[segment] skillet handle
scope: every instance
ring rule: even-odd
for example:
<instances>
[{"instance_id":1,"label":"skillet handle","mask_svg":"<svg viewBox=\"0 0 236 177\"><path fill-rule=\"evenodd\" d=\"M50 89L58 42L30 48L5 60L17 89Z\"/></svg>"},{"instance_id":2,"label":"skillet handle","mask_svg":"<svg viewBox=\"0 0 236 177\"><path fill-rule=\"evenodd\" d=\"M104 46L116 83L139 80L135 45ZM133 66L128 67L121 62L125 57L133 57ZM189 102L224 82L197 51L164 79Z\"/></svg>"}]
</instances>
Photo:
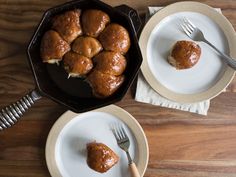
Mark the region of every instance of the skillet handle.
<instances>
[{"instance_id":1,"label":"skillet handle","mask_svg":"<svg viewBox=\"0 0 236 177\"><path fill-rule=\"evenodd\" d=\"M8 128L14 125L23 115L35 102L41 98L41 95L35 90L33 90L22 98L16 102L0 110L0 131Z\"/></svg>"},{"instance_id":2,"label":"skillet handle","mask_svg":"<svg viewBox=\"0 0 236 177\"><path fill-rule=\"evenodd\" d=\"M139 32L142 26L142 23L139 15L137 11L134 9L126 5L119 5L121 6L116 6L115 9L116 9L127 15L128 15L128 16L132 21L133 26L136 32L136 34L139 34Z\"/></svg>"}]
</instances>

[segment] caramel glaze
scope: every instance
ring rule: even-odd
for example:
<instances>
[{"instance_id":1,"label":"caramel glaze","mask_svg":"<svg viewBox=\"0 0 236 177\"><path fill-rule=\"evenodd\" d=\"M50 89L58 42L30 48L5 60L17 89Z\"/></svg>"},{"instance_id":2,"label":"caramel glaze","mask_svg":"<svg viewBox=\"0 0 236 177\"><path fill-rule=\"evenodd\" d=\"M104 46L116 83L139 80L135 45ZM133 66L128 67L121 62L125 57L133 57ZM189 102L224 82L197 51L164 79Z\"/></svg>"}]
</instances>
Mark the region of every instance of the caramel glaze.
<instances>
[{"instance_id":1,"label":"caramel glaze","mask_svg":"<svg viewBox=\"0 0 236 177\"><path fill-rule=\"evenodd\" d=\"M78 54L71 51L67 53L66 53L63 60L65 69L70 75L70 76L75 77L81 77L85 75L90 72L93 67L93 63L92 60L84 56Z\"/></svg>"},{"instance_id":2,"label":"caramel glaze","mask_svg":"<svg viewBox=\"0 0 236 177\"><path fill-rule=\"evenodd\" d=\"M118 24L114 23L110 23L101 34L99 37L99 39L103 46L105 50L117 52L124 54L129 50L130 46L130 39L128 31L122 26Z\"/></svg>"},{"instance_id":3,"label":"caramel glaze","mask_svg":"<svg viewBox=\"0 0 236 177\"><path fill-rule=\"evenodd\" d=\"M89 58L91 58L97 54L102 50L102 46L100 42L96 39L92 37L81 37L77 38L73 43L72 48L73 51L81 55L83 55Z\"/></svg>"},{"instance_id":4,"label":"caramel glaze","mask_svg":"<svg viewBox=\"0 0 236 177\"><path fill-rule=\"evenodd\" d=\"M41 57L43 60L43 62L54 63L57 61L63 60L62 59L63 55L70 50L70 46L67 42L63 40L59 34L55 31L51 30L48 30L44 35L41 41L40 52Z\"/></svg>"},{"instance_id":5,"label":"caramel glaze","mask_svg":"<svg viewBox=\"0 0 236 177\"><path fill-rule=\"evenodd\" d=\"M82 15L82 24L83 32L87 35L92 37L96 37L104 30L106 26L110 21L110 17L104 12L100 10L93 9L89 9L89 10L84 11Z\"/></svg>"},{"instance_id":6,"label":"caramel glaze","mask_svg":"<svg viewBox=\"0 0 236 177\"><path fill-rule=\"evenodd\" d=\"M109 147L104 144L100 143L92 142L94 143L89 143L87 146L87 163L90 168L96 171L101 173L105 173L107 171L111 168L118 162L119 158Z\"/></svg>"},{"instance_id":7,"label":"caramel glaze","mask_svg":"<svg viewBox=\"0 0 236 177\"><path fill-rule=\"evenodd\" d=\"M80 35L82 34L82 28L81 30L80 20L81 10L77 9L78 10L74 10L68 11L63 14L57 16L53 19L52 28L53 29L57 31L62 37L65 40L69 43L70 43Z\"/></svg>"},{"instance_id":8,"label":"caramel glaze","mask_svg":"<svg viewBox=\"0 0 236 177\"><path fill-rule=\"evenodd\" d=\"M171 57L175 60L176 66L174 66L178 69L187 69L192 67L197 63L200 58L201 53L201 49L199 45L194 42L188 41L178 41L174 46L171 53Z\"/></svg>"},{"instance_id":9,"label":"caramel glaze","mask_svg":"<svg viewBox=\"0 0 236 177\"><path fill-rule=\"evenodd\" d=\"M87 80L92 88L93 92L93 94L97 97L101 98L105 98L111 95L121 86L124 81L124 77L123 75L119 76L116 76L104 73L95 69L89 74Z\"/></svg>"},{"instance_id":10,"label":"caramel glaze","mask_svg":"<svg viewBox=\"0 0 236 177\"><path fill-rule=\"evenodd\" d=\"M96 66L96 69L104 73L117 76L121 75L124 71L126 67L127 62L126 61L125 57L119 53L115 52L104 51L100 53L99 53L93 60Z\"/></svg>"}]
</instances>

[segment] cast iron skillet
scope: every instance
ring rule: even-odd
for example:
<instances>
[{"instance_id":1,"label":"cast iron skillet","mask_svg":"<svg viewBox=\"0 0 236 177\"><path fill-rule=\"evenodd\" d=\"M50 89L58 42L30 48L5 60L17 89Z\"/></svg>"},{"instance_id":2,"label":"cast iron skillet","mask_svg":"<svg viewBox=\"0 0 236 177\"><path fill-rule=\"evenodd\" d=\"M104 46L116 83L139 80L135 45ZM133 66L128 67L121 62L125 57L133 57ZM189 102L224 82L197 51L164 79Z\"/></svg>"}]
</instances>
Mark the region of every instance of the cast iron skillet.
<instances>
[{"instance_id":1,"label":"cast iron skillet","mask_svg":"<svg viewBox=\"0 0 236 177\"><path fill-rule=\"evenodd\" d=\"M77 0L54 7L45 12L30 42L27 50L28 58L35 80L36 88L17 102L3 109L0 113L0 130L10 127L23 115L23 113L33 105L35 101L41 98L41 96L45 96L75 112L83 112L111 104L121 100L129 88L138 72L142 62L142 56L140 51L136 34L141 26L141 22L138 13L133 9L125 5L114 7L112 7L98 0ZM62 13L68 10L77 9L75 8L83 9L99 9L104 11L111 17L111 22L115 22L125 27L129 31L131 42L131 46L126 56L128 64L124 74L126 79L120 88L110 97L103 99L94 98L90 86L83 79L73 78L67 79L67 75L63 68L56 65L52 65L43 63L40 57L40 43L43 35L51 26L51 21L54 16Z\"/></svg>"}]
</instances>

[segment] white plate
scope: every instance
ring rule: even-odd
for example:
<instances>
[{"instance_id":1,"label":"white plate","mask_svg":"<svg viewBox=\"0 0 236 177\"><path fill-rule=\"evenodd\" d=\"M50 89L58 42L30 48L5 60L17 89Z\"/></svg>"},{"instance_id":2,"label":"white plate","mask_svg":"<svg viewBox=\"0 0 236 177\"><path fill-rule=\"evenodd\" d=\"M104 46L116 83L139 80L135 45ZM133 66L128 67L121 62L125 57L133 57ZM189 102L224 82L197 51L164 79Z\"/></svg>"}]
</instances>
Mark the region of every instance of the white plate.
<instances>
[{"instance_id":1,"label":"white plate","mask_svg":"<svg viewBox=\"0 0 236 177\"><path fill-rule=\"evenodd\" d=\"M126 154L119 148L113 135L110 129L111 123L123 123L131 142L130 150L131 158L132 156L142 177L147 167L148 159L148 144L144 133L141 127L135 119L127 112L116 106L112 105L82 114L76 114L70 111L67 112L60 117L51 130L48 137L46 147L46 159L49 171L52 177L83 177L87 176L100 177L100 176L107 177L128 177L129 175ZM114 151L120 158L119 162L107 172L103 174L98 173L88 167L86 160L86 144L94 141L104 143Z\"/></svg>"},{"instance_id":2,"label":"white plate","mask_svg":"<svg viewBox=\"0 0 236 177\"><path fill-rule=\"evenodd\" d=\"M162 83L168 89L177 93L187 94L191 94L198 93L204 91L208 89L218 81L222 76L226 69L225 63L220 59L219 55L211 50L209 46L208 46L203 43L199 43L202 51L202 54L199 61L195 66L190 69L182 70L177 70L167 62L167 58L170 50L176 41L183 40L190 40L186 35L182 29L181 30L179 24L184 17L186 17L202 30L205 35L209 41L210 41L220 50L226 53L229 51L227 40L224 34L217 24L212 20L208 17L202 14L193 12L179 12L181 13L176 13L165 18L154 28L149 38L147 46L147 61L149 66L152 73L155 77L155 79Z\"/></svg>"},{"instance_id":3,"label":"white plate","mask_svg":"<svg viewBox=\"0 0 236 177\"><path fill-rule=\"evenodd\" d=\"M218 48L227 54L231 51L231 56L236 42L235 39L234 30L226 18L217 12L212 8L203 4L194 2L181 2L166 7L158 12L152 17L144 28L140 38L140 43L141 49L144 59L144 61L141 67L144 76L150 85L159 93L166 98L179 102L192 102L201 101L212 98L221 92L231 81L234 75L234 71L223 62L217 53L205 44L200 42L199 44L202 50L202 54L198 63L192 68L184 70L177 70L167 62L167 58L172 47L177 40L190 40L180 27L180 24L183 18L186 17L202 30L207 39L213 43Z\"/></svg>"}]
</instances>

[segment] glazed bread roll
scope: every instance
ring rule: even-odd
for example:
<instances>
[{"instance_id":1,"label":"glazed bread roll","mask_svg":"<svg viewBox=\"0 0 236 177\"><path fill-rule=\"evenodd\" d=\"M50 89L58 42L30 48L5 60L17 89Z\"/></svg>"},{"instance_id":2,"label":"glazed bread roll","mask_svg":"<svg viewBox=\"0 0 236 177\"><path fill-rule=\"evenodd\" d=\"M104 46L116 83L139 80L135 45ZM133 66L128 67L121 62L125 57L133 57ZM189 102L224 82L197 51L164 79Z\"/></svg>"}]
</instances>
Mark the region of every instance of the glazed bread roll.
<instances>
[{"instance_id":1,"label":"glazed bread roll","mask_svg":"<svg viewBox=\"0 0 236 177\"><path fill-rule=\"evenodd\" d=\"M91 143L87 144L87 163L90 168L98 172L103 173L107 172L110 168L112 168L119 160L119 158L115 152L114 152L107 146L105 144L93 142L94 143Z\"/></svg>"},{"instance_id":2,"label":"glazed bread roll","mask_svg":"<svg viewBox=\"0 0 236 177\"><path fill-rule=\"evenodd\" d=\"M87 35L93 37L98 37L99 34L104 30L106 26L110 21L110 17L104 12L100 10L92 9L88 9L90 10L85 10L82 15L82 22L83 32Z\"/></svg>"},{"instance_id":3,"label":"glazed bread roll","mask_svg":"<svg viewBox=\"0 0 236 177\"><path fill-rule=\"evenodd\" d=\"M118 24L114 23L113 23L109 25L108 25L99 37L99 39L101 42L105 50L117 52L124 54L129 50L130 46L130 39L128 31L122 26Z\"/></svg>"},{"instance_id":4,"label":"glazed bread roll","mask_svg":"<svg viewBox=\"0 0 236 177\"><path fill-rule=\"evenodd\" d=\"M63 40L59 34L56 31L52 30L48 30L44 35L41 41L40 52L41 57L43 61L43 62L50 63L50 64L57 63L63 59L64 54L70 50L70 46L67 42Z\"/></svg>"},{"instance_id":5,"label":"glazed bread roll","mask_svg":"<svg viewBox=\"0 0 236 177\"><path fill-rule=\"evenodd\" d=\"M102 73L101 71L95 70L88 75L88 76L87 80L92 88L94 96L95 96L99 98L105 98L112 95L121 85L124 81L124 77L123 75L119 76L109 75L111 74Z\"/></svg>"},{"instance_id":6,"label":"glazed bread roll","mask_svg":"<svg viewBox=\"0 0 236 177\"><path fill-rule=\"evenodd\" d=\"M96 66L96 70L98 70L104 73L117 76L121 75L124 71L126 67L127 63L125 57L119 53L115 52L104 51L100 53L99 53L93 60Z\"/></svg>"},{"instance_id":7,"label":"glazed bread roll","mask_svg":"<svg viewBox=\"0 0 236 177\"><path fill-rule=\"evenodd\" d=\"M52 28L53 29L57 31L62 37L65 40L69 43L70 43L80 35L82 34L82 28L81 30L80 20L81 10L77 9L78 10L74 10L68 11L63 14L57 16L53 19Z\"/></svg>"},{"instance_id":8,"label":"glazed bread roll","mask_svg":"<svg viewBox=\"0 0 236 177\"><path fill-rule=\"evenodd\" d=\"M201 49L199 45L194 42L190 41L177 41L173 47L168 58L168 62L178 70L191 68L192 67L199 61L201 54Z\"/></svg>"},{"instance_id":9,"label":"glazed bread roll","mask_svg":"<svg viewBox=\"0 0 236 177\"><path fill-rule=\"evenodd\" d=\"M73 52L71 51L65 54L63 62L64 62L64 67L67 72L68 72L70 78L71 77L82 77L89 73L93 67L93 63L91 59Z\"/></svg>"},{"instance_id":10,"label":"glazed bread roll","mask_svg":"<svg viewBox=\"0 0 236 177\"><path fill-rule=\"evenodd\" d=\"M97 54L102 50L102 46L100 42L96 39L92 37L84 37L82 36L78 38L73 42L72 49L73 51L79 54L87 57L90 58L94 57Z\"/></svg>"}]
</instances>

